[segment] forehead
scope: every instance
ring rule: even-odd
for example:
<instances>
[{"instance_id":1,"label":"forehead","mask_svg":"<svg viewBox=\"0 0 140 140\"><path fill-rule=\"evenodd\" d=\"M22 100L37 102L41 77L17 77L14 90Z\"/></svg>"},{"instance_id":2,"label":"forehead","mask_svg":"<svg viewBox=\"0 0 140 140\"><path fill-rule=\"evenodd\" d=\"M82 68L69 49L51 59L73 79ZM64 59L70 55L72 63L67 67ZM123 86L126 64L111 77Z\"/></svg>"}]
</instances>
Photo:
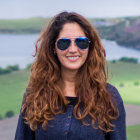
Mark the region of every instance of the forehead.
<instances>
[{"instance_id":1,"label":"forehead","mask_svg":"<svg viewBox=\"0 0 140 140\"><path fill-rule=\"evenodd\" d=\"M62 29L59 34L59 37L57 38L68 37L76 37L85 36L85 34L83 30L80 26L79 24L75 23L68 23L64 24Z\"/></svg>"}]
</instances>

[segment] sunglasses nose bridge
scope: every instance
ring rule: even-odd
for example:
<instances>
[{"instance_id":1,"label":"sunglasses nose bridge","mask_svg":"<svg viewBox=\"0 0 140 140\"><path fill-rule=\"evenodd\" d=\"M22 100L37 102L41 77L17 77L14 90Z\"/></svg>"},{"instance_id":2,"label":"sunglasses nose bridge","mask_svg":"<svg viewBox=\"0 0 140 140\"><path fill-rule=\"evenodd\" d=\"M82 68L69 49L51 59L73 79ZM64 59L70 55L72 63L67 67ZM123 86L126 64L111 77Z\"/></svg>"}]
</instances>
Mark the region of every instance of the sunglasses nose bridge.
<instances>
[{"instance_id":1,"label":"sunglasses nose bridge","mask_svg":"<svg viewBox=\"0 0 140 140\"><path fill-rule=\"evenodd\" d=\"M71 41L69 48L70 51L77 51L77 46L75 42L75 39L70 39Z\"/></svg>"}]
</instances>

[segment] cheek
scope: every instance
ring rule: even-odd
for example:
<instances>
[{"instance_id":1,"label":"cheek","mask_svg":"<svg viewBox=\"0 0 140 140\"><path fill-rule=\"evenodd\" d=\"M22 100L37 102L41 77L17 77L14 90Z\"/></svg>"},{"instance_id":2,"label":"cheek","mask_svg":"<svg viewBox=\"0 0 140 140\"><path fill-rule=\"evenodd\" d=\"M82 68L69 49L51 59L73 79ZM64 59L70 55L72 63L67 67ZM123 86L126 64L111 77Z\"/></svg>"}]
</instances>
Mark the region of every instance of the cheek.
<instances>
[{"instance_id":1,"label":"cheek","mask_svg":"<svg viewBox=\"0 0 140 140\"><path fill-rule=\"evenodd\" d=\"M57 55L58 59L61 63L63 60L62 55L58 54Z\"/></svg>"},{"instance_id":2,"label":"cheek","mask_svg":"<svg viewBox=\"0 0 140 140\"><path fill-rule=\"evenodd\" d=\"M88 49L85 54L84 62L86 62L88 57L89 51L88 53Z\"/></svg>"},{"instance_id":3,"label":"cheek","mask_svg":"<svg viewBox=\"0 0 140 140\"><path fill-rule=\"evenodd\" d=\"M65 51L60 51L56 49L56 53L57 57L60 62L63 61L65 55Z\"/></svg>"},{"instance_id":4,"label":"cheek","mask_svg":"<svg viewBox=\"0 0 140 140\"><path fill-rule=\"evenodd\" d=\"M83 52L84 56L85 61L86 60L88 56L88 51L90 50L85 50L85 52Z\"/></svg>"}]
</instances>

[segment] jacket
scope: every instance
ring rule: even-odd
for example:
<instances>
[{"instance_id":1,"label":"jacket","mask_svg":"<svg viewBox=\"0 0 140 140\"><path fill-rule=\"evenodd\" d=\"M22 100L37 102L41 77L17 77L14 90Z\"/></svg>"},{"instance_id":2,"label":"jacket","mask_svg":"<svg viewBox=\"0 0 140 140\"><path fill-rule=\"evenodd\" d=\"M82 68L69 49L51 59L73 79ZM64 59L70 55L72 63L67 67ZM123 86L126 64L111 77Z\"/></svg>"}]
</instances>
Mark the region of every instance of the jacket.
<instances>
[{"instance_id":1,"label":"jacket","mask_svg":"<svg viewBox=\"0 0 140 140\"><path fill-rule=\"evenodd\" d=\"M69 104L66 112L62 114L59 114L55 116L54 120L49 121L48 125L46 126L46 130L43 130L40 125L36 131L32 131L28 125L24 123L23 115L24 114L20 113L18 123L16 132L15 136L15 140L126 140L126 124L125 117L126 115L122 99L117 89L113 86L109 84L107 86L107 90L111 93L115 100L117 104L117 107L119 111L119 116L117 120L112 121L112 122L115 126L113 129L114 131L107 133L106 133L99 129L93 129L91 125L87 126L83 125L80 120L75 119L74 115L73 114L74 105L73 104ZM85 121L90 122L90 119L86 118Z\"/></svg>"}]
</instances>

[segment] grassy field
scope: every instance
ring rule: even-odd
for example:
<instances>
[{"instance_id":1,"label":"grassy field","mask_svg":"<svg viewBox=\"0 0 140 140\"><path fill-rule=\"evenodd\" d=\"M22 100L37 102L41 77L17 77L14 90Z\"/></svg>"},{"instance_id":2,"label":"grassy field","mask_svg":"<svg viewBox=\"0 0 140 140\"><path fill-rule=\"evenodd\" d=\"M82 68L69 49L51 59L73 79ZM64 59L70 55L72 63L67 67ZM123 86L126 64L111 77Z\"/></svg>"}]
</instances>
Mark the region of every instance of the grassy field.
<instances>
[{"instance_id":1,"label":"grassy field","mask_svg":"<svg viewBox=\"0 0 140 140\"><path fill-rule=\"evenodd\" d=\"M113 63L109 63L109 82L114 85L116 86L120 93L125 103L134 104L140 105L140 64L137 64L127 63L118 62L114 64ZM135 85L134 83L139 83L139 85ZM123 85L123 86L120 85L124 84Z\"/></svg>"},{"instance_id":2,"label":"grassy field","mask_svg":"<svg viewBox=\"0 0 140 140\"><path fill-rule=\"evenodd\" d=\"M140 105L140 64L120 63L121 62L113 64L114 63L109 63L109 70L111 74L109 76L109 82L117 87L125 103L136 104ZM11 74L0 75L0 116L1 114L4 118L5 113L10 110L13 110L15 114L18 114L20 109L23 94L28 83L29 75L29 71L25 70L20 70L20 71L9 73ZM135 86L134 83L135 81L139 82L139 85ZM122 83L125 85L122 87L120 87L121 82Z\"/></svg>"},{"instance_id":3,"label":"grassy field","mask_svg":"<svg viewBox=\"0 0 140 140\"><path fill-rule=\"evenodd\" d=\"M127 127L127 140L140 140L140 125L134 125L136 126L131 126Z\"/></svg>"},{"instance_id":4,"label":"grassy field","mask_svg":"<svg viewBox=\"0 0 140 140\"><path fill-rule=\"evenodd\" d=\"M29 75L29 71L23 70L15 72L9 73L11 74L0 75L0 113L4 118L4 115L7 111L12 110L13 110L15 114L18 114L20 108L23 95L24 91L25 93L25 88L26 88Z\"/></svg>"}]
</instances>

